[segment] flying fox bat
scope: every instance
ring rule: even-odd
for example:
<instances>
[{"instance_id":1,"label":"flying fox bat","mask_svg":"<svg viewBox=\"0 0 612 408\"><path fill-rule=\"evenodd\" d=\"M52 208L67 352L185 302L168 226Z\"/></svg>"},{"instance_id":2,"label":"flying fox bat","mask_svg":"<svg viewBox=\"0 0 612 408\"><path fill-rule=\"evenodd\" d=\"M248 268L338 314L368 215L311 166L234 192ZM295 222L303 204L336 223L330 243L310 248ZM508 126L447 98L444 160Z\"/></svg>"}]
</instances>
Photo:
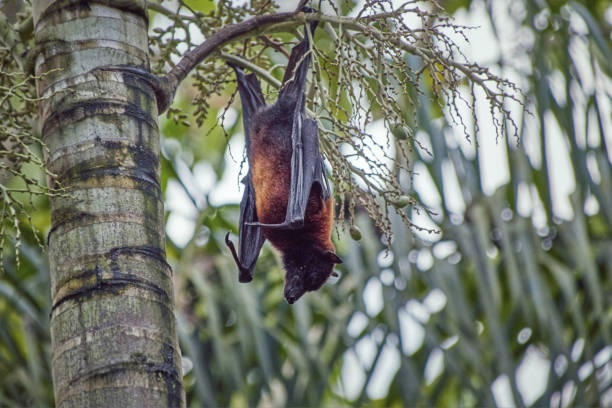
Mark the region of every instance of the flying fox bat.
<instances>
[{"instance_id":1,"label":"flying fox bat","mask_svg":"<svg viewBox=\"0 0 612 408\"><path fill-rule=\"evenodd\" d=\"M308 35L293 49L284 76L277 101L272 105L266 106L259 82L254 74L247 75L238 67L231 65L236 73L239 93L241 98L249 171L243 180L245 191L240 206L238 254L227 233L225 240L239 269L239 282L250 282L253 278L253 271L263 243L267 239L280 251L286 272L284 294L287 301L292 304L306 292L319 289L333 273L334 264L343 262L336 254L330 238L333 221L333 204L321 154L319 150L318 130L316 122L305 115L305 85L310 57ZM316 23L312 23L311 30L316 29Z\"/></svg>"}]
</instances>

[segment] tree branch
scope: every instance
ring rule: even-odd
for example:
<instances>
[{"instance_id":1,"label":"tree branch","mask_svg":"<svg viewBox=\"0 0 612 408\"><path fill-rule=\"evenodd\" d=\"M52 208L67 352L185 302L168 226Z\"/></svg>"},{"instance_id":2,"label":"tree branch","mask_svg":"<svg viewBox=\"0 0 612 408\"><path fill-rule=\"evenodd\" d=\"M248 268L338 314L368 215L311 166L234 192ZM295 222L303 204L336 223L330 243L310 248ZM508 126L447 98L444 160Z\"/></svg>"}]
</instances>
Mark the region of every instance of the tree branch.
<instances>
[{"instance_id":1,"label":"tree branch","mask_svg":"<svg viewBox=\"0 0 612 408\"><path fill-rule=\"evenodd\" d=\"M105 70L118 70L136 75L149 82L155 91L158 104L158 110L160 114L164 112L172 102L175 92L179 85L194 68L225 44L238 40L247 36L251 37L276 32L284 32L292 30L299 25L314 21L325 22L329 32L334 30L328 26L343 26L345 35L352 37L347 31L357 31L378 41L392 44L405 51L431 62L439 62L447 67L451 67L463 73L469 80L482 88L490 101L495 105L499 105L498 95L491 91L485 82L489 80L499 80L484 71L475 71L473 65L460 62L429 49L417 45L413 45L396 36L389 36L367 23L392 16L405 9L396 10L392 13L381 13L370 15L365 18L358 18L308 13L299 9L295 11L263 15L259 15L239 23L226 26L222 28L188 53L184 55L181 59L165 76L159 77L138 68L110 66L99 68ZM253 69L273 84L275 83L260 70ZM238 58L224 53L222 57L226 59L233 59ZM167 13L169 10L157 8L158 11ZM367 49L365 45L357 42L360 47ZM485 73L484 78L477 73ZM245 61L240 61L240 65L244 65ZM497 81L506 85L506 81Z\"/></svg>"},{"instance_id":2,"label":"tree branch","mask_svg":"<svg viewBox=\"0 0 612 408\"><path fill-rule=\"evenodd\" d=\"M252 35L257 32L266 33L277 31L271 27L280 23L288 23L293 26L307 22L306 13L299 10L292 12L288 12L257 16L239 23L224 27L210 37L203 43L184 55L178 63L170 70L166 76L160 78L163 89L167 99L163 105L159 107L160 113L164 111L172 101L175 92L178 86L185 78L189 73L193 69L221 46L231 41L235 41L246 35ZM282 24L283 29L287 29L287 24Z\"/></svg>"},{"instance_id":3,"label":"tree branch","mask_svg":"<svg viewBox=\"0 0 612 408\"><path fill-rule=\"evenodd\" d=\"M129 66L104 66L96 69L108 71L120 71L135 75L148 82L155 92L159 114L163 113L171 104L177 89L180 84L192 70L220 47L229 42L237 40L246 35L254 35L287 30L296 26L316 19L311 14L298 9L297 11L256 16L243 22L226 26L222 28L210 37L203 43L187 53L181 59L165 76L158 77L140 68ZM167 12L167 10L156 9L161 12Z\"/></svg>"}]
</instances>

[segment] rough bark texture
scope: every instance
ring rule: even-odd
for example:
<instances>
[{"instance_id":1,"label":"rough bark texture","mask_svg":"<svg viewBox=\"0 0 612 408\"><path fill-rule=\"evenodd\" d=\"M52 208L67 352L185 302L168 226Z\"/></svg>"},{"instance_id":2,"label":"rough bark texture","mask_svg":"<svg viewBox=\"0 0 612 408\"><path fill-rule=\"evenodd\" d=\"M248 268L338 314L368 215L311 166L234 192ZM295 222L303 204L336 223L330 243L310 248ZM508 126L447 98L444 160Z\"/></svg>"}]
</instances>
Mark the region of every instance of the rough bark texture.
<instances>
[{"instance_id":1,"label":"rough bark texture","mask_svg":"<svg viewBox=\"0 0 612 408\"><path fill-rule=\"evenodd\" d=\"M155 96L147 83L116 72L90 71L98 66L124 64L148 68L147 24L144 1L101 0L97 1L38 0L33 3L36 40L42 51L36 61L36 75L45 74L37 82L39 95L45 97L40 106L43 139L49 147L47 166L69 190L69 196L52 199L52 228L48 237L48 251L51 267L53 309L51 314L52 360L55 396L57 407L172 407L185 405L173 302L172 270L165 260L162 199L159 180L159 142Z\"/></svg>"}]
</instances>

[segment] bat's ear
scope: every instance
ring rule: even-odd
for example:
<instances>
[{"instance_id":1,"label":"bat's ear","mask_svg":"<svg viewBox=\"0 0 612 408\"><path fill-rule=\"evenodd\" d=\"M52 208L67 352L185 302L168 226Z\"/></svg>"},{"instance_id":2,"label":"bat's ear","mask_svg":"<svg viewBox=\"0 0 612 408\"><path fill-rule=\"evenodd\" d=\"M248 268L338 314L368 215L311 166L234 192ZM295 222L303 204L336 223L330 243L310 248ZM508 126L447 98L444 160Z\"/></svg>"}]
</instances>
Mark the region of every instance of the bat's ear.
<instances>
[{"instance_id":1,"label":"bat's ear","mask_svg":"<svg viewBox=\"0 0 612 408\"><path fill-rule=\"evenodd\" d=\"M333 252L331 251L326 251L324 254L325 257L331 262L335 264L340 264L344 262Z\"/></svg>"}]
</instances>

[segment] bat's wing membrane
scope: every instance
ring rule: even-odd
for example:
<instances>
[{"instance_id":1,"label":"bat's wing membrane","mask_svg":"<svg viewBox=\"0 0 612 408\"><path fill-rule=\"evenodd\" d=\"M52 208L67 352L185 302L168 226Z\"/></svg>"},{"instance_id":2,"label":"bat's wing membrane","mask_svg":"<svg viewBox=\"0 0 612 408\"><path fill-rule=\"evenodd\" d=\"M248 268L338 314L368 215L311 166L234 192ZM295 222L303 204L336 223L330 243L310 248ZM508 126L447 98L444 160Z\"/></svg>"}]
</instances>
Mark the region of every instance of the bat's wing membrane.
<instances>
[{"instance_id":1,"label":"bat's wing membrane","mask_svg":"<svg viewBox=\"0 0 612 408\"><path fill-rule=\"evenodd\" d=\"M331 194L328 180L326 174L323 159L319 149L318 127L315 120L304 118L302 132L303 168L305 174L303 184L304 190L310 190L312 185L317 182L320 185L322 194L322 199L327 200ZM305 196L307 201L310 192Z\"/></svg>"},{"instance_id":2,"label":"bat's wing membrane","mask_svg":"<svg viewBox=\"0 0 612 408\"><path fill-rule=\"evenodd\" d=\"M261 107L265 106L265 102L263 94L261 90L260 84L255 74L246 75L241 68L231 64L229 64L234 70L236 74L238 88L241 98L243 121L247 151L250 152L250 139L251 141L250 128L254 115Z\"/></svg>"},{"instance_id":3,"label":"bat's wing membrane","mask_svg":"<svg viewBox=\"0 0 612 408\"><path fill-rule=\"evenodd\" d=\"M243 181L245 185L245 190L240 205L239 236L239 250L237 254L233 242L229 240L229 233L225 236L225 241L231 251L235 261L240 270L239 279L240 282L248 282L252 281L254 268L262 246L265 240L260 226L250 224L257 221L254 190L249 173Z\"/></svg>"},{"instance_id":4,"label":"bat's wing membrane","mask_svg":"<svg viewBox=\"0 0 612 408\"><path fill-rule=\"evenodd\" d=\"M304 113L297 110L294 116L292 135L293 147L291 163L291 181L288 205L284 227L299 228L303 226L309 196L314 183L319 183L322 201L330 197L329 185L325 173L323 160L319 150L318 128L315 121L306 117Z\"/></svg>"},{"instance_id":5,"label":"bat's wing membrane","mask_svg":"<svg viewBox=\"0 0 612 408\"><path fill-rule=\"evenodd\" d=\"M258 222L254 188L250 169L243 181L245 189L240 205L239 236L239 249L237 254L233 243L229 239L229 232L226 236L225 241L229 248L240 271L239 282L248 282L252 280L255 265L262 246L265 240L260 226L254 224ZM250 126L255 112L266 104L258 80L254 74L247 75L238 67L232 66L236 72L238 83L238 89L241 97L243 120L247 152L250 151Z\"/></svg>"}]
</instances>

